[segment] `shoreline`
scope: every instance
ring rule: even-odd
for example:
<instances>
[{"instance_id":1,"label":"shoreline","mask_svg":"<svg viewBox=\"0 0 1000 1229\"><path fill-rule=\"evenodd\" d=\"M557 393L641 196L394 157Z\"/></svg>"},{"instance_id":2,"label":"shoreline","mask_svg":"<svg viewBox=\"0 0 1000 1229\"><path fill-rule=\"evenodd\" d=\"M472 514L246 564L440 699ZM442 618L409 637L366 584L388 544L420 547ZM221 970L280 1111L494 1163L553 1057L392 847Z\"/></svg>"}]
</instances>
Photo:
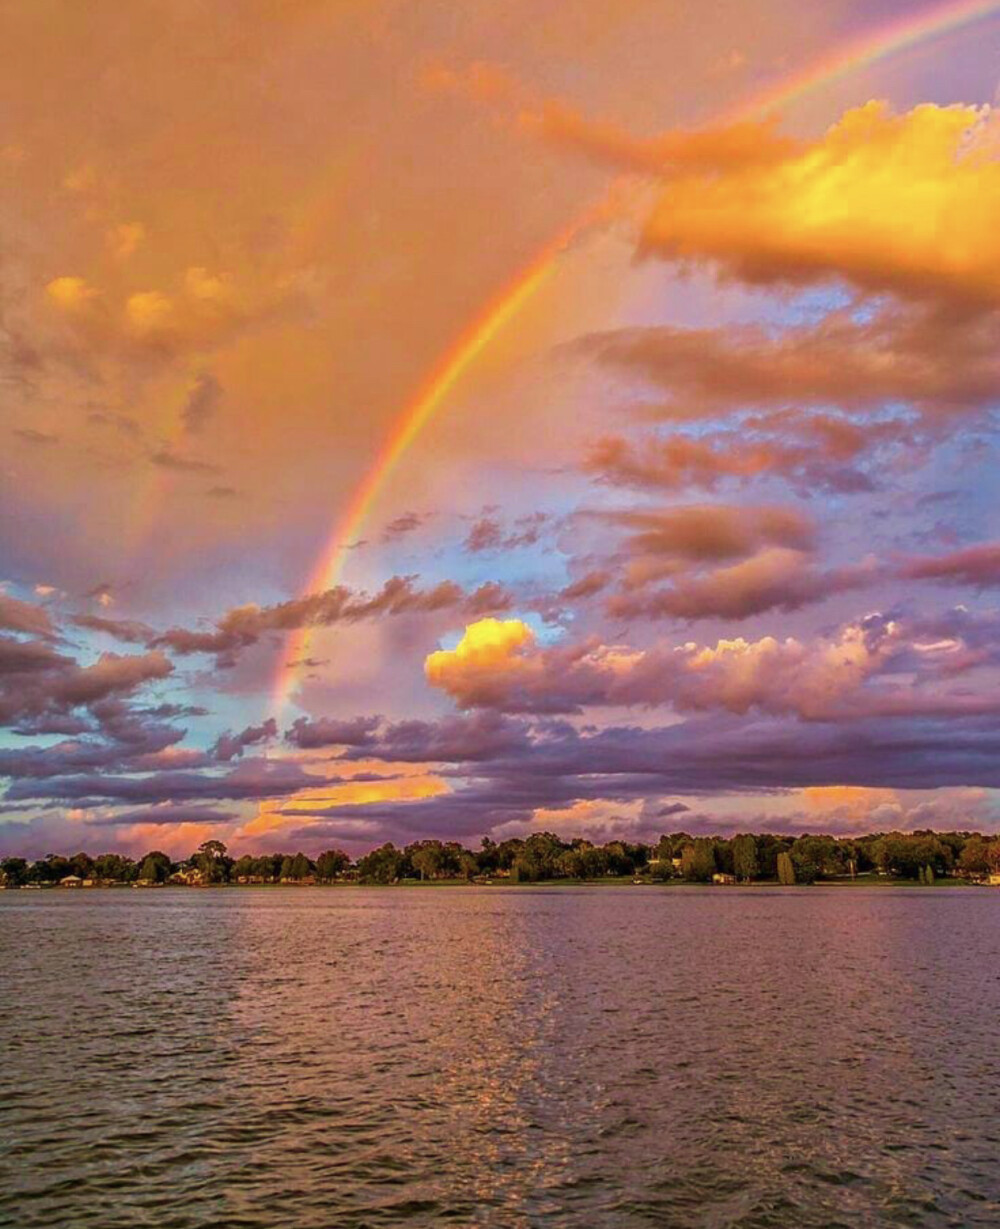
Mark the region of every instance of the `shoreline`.
<instances>
[{"instance_id":1,"label":"shoreline","mask_svg":"<svg viewBox=\"0 0 1000 1229\"><path fill-rule=\"evenodd\" d=\"M314 889L447 890L464 888L533 890L562 890L580 888L600 889L634 887L674 890L709 889L722 892L737 890L782 889L814 890L823 888L928 891L1000 886L980 883L954 877L937 879L931 885L908 879L878 877L866 878L860 876L854 879L834 879L783 886L778 880L760 880L737 884L713 884L679 880L667 881L621 877L602 879L559 879L516 882L507 879L479 882L456 879L445 879L430 881L406 880L394 883L367 882L356 880L305 883L289 882L244 884L232 883L191 884L173 883L106 883L66 886L59 884L0 885L0 892L53 892L69 894L139 890L144 893L166 891L252 891L286 889L300 891Z\"/></svg>"}]
</instances>

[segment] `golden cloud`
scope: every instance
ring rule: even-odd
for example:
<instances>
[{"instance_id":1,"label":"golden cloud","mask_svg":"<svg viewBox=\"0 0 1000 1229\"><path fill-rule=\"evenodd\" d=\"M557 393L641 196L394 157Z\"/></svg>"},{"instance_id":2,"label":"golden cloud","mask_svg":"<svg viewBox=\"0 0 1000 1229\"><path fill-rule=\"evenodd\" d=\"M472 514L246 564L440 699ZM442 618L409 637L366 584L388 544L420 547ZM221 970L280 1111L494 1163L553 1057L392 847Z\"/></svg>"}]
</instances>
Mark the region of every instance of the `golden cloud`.
<instances>
[{"instance_id":1,"label":"golden cloud","mask_svg":"<svg viewBox=\"0 0 1000 1229\"><path fill-rule=\"evenodd\" d=\"M1000 205L1000 167L978 140L990 113L975 107L922 105L903 115L893 115L884 103L872 102L848 112L818 140L790 147L785 156L676 168L667 176L667 187L645 224L641 245L646 253L681 262L712 262L726 275L750 283L803 285L839 277L869 292L892 292L913 298L992 307L1000 305L1000 234L995 221ZM760 141L772 155L773 139L762 130Z\"/></svg>"}]
</instances>

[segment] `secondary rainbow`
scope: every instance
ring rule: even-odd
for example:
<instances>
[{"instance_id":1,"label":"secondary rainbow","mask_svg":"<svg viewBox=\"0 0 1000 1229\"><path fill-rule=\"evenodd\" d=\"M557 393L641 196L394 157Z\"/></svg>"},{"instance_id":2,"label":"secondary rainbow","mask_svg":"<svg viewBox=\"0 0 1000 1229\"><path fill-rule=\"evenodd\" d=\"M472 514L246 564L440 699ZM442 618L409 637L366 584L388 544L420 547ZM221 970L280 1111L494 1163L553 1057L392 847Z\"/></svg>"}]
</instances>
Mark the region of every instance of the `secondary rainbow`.
<instances>
[{"instance_id":1,"label":"secondary rainbow","mask_svg":"<svg viewBox=\"0 0 1000 1229\"><path fill-rule=\"evenodd\" d=\"M414 398L404 407L343 517L337 523L303 589L303 594L328 589L339 582L349 544L359 537L385 485L409 447L438 410L450 392L482 352L556 270L560 254L592 223L595 211L589 208L533 257L532 261L489 303L443 355ZM1000 0L951 0L850 39L805 69L760 92L714 122L727 123L762 115L892 55L975 23L1000 11ZM280 717L298 677L301 660L306 657L312 628L306 627L292 634L275 678L274 707Z\"/></svg>"}]
</instances>

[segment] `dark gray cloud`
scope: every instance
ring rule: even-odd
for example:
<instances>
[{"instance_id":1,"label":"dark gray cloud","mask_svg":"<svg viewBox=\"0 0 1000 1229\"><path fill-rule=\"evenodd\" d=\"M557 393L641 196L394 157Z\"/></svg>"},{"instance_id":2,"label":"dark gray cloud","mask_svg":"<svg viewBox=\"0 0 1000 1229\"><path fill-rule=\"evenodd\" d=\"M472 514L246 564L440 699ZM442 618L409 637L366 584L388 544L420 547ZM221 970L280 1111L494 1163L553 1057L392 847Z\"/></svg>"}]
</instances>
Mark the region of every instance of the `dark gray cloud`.
<instances>
[{"instance_id":1,"label":"dark gray cloud","mask_svg":"<svg viewBox=\"0 0 1000 1229\"><path fill-rule=\"evenodd\" d=\"M235 758L242 757L246 748L275 739L278 733L277 721L272 717L257 725L244 728L241 732L234 734L227 731L220 736L211 749L210 753L213 759L220 762L229 762Z\"/></svg>"},{"instance_id":2,"label":"dark gray cloud","mask_svg":"<svg viewBox=\"0 0 1000 1229\"><path fill-rule=\"evenodd\" d=\"M217 411L223 399L223 388L215 376L206 370L197 376L189 392L181 411L181 417L187 432L194 434L201 432Z\"/></svg>"},{"instance_id":3,"label":"dark gray cloud","mask_svg":"<svg viewBox=\"0 0 1000 1229\"><path fill-rule=\"evenodd\" d=\"M348 719L328 718L311 719L303 717L296 719L285 735L286 741L302 749L313 749L330 746L365 747L373 745L375 731L382 721L378 716Z\"/></svg>"}]
</instances>

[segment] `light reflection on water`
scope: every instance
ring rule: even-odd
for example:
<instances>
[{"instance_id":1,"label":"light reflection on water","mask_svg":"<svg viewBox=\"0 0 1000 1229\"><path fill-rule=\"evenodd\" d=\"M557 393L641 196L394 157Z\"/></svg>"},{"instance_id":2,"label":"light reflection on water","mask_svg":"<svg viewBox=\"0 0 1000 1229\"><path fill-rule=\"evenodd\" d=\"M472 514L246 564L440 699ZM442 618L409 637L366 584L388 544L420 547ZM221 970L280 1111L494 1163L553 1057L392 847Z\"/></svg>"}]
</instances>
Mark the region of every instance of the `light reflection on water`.
<instances>
[{"instance_id":1,"label":"light reflection on water","mask_svg":"<svg viewBox=\"0 0 1000 1229\"><path fill-rule=\"evenodd\" d=\"M0 898L4 988L0 1003L0 1224L20 1226L365 1226L369 1225L596 1226L997 1225L1000 1221L1000 1062L996 1042L1000 987L1000 895L981 890L752 889L346 889L4 894Z\"/></svg>"}]
</instances>

